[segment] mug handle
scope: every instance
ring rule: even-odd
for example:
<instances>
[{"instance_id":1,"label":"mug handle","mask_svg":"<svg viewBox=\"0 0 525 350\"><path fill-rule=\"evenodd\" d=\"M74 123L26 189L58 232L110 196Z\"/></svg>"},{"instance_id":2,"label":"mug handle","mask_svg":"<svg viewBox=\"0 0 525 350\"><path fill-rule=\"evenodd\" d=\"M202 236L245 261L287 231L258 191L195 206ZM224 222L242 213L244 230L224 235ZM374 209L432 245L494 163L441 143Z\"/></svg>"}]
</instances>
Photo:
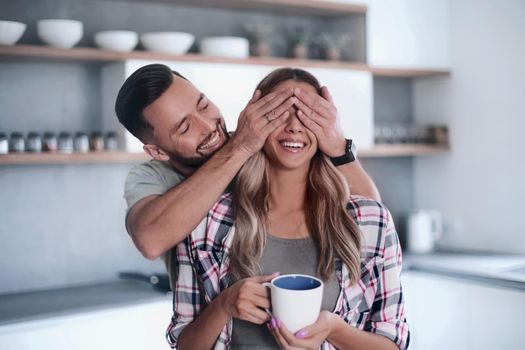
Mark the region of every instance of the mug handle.
<instances>
[{"instance_id":1,"label":"mug handle","mask_svg":"<svg viewBox=\"0 0 525 350\"><path fill-rule=\"evenodd\" d=\"M265 308L264 310L266 311L269 316L273 319L274 317L273 313L269 310L271 309ZM273 285L269 282L265 282L261 284L264 286L270 288L271 291L272 286Z\"/></svg>"}]
</instances>

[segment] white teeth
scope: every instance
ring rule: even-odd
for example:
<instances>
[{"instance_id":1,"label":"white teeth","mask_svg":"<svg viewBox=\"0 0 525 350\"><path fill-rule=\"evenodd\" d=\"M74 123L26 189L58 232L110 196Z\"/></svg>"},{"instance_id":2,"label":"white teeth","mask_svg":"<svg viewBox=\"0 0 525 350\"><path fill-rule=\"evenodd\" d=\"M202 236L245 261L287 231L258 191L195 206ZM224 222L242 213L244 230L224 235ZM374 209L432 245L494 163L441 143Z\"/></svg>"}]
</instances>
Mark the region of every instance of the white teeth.
<instances>
[{"instance_id":1,"label":"white teeth","mask_svg":"<svg viewBox=\"0 0 525 350\"><path fill-rule=\"evenodd\" d=\"M198 148L203 149L207 149L214 146L218 143L220 139L220 135L218 131L216 131L211 135L213 136L209 137L207 142Z\"/></svg>"},{"instance_id":2,"label":"white teeth","mask_svg":"<svg viewBox=\"0 0 525 350\"><path fill-rule=\"evenodd\" d=\"M284 141L280 143L285 147L296 148L302 148L306 145L304 143L298 142L292 142Z\"/></svg>"}]
</instances>

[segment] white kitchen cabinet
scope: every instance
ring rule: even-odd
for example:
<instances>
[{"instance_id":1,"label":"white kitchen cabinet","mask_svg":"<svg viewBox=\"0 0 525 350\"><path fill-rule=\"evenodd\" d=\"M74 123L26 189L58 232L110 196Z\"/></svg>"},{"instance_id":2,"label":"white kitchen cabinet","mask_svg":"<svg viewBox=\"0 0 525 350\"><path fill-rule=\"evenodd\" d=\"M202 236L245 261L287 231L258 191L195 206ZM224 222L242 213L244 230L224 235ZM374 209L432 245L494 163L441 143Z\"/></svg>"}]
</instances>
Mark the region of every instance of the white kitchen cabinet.
<instances>
[{"instance_id":1,"label":"white kitchen cabinet","mask_svg":"<svg viewBox=\"0 0 525 350\"><path fill-rule=\"evenodd\" d=\"M449 39L450 34L449 25L449 11L448 0L369 0L367 16L367 63L373 67L389 67L419 69L450 69Z\"/></svg>"},{"instance_id":2,"label":"white kitchen cabinet","mask_svg":"<svg viewBox=\"0 0 525 350\"><path fill-rule=\"evenodd\" d=\"M411 332L410 350L462 350L469 349L467 335L469 320L469 315L464 310L469 301L469 285L452 279L426 274L405 271L402 280L405 296L407 319Z\"/></svg>"},{"instance_id":3,"label":"white kitchen cabinet","mask_svg":"<svg viewBox=\"0 0 525 350\"><path fill-rule=\"evenodd\" d=\"M525 322L525 291L480 284L464 279L441 276L436 274L412 271L404 271L402 280L405 296L407 318L411 331L410 350L431 350L435 349L462 350L474 349L479 350L490 350L495 349L518 350L525 349L525 339L522 334L517 332Z\"/></svg>"},{"instance_id":4,"label":"white kitchen cabinet","mask_svg":"<svg viewBox=\"0 0 525 350\"><path fill-rule=\"evenodd\" d=\"M89 312L0 326L0 350L25 350L42 349L65 350L90 350L97 349L104 350L127 349L125 350L162 349L170 348L165 339L165 331L172 315L171 300L167 300L145 303L134 306L121 307L105 310Z\"/></svg>"},{"instance_id":5,"label":"white kitchen cabinet","mask_svg":"<svg viewBox=\"0 0 525 350\"><path fill-rule=\"evenodd\" d=\"M469 303L471 318L470 328L469 331L472 349L494 349L521 350L525 349L525 338L523 332L525 325L525 291L486 287L484 286L473 286L471 296Z\"/></svg>"},{"instance_id":6,"label":"white kitchen cabinet","mask_svg":"<svg viewBox=\"0 0 525 350\"><path fill-rule=\"evenodd\" d=\"M206 94L219 108L222 112L229 130L234 130L240 113L245 107L259 81L266 75L278 67L266 65L260 65L193 62L162 62L186 77L200 90ZM373 107L372 74L367 71L359 71L340 69L306 68L317 77L322 84L328 86L339 112L339 117L342 130L346 137L352 138L360 148L369 148L373 146ZM138 60L130 60L123 63L117 63L105 66L102 73L103 88L103 100L104 128L110 130L121 130L121 140L128 151L142 151L142 144L119 126L114 111L114 103L118 90L126 78L139 68L153 62Z\"/></svg>"}]
</instances>

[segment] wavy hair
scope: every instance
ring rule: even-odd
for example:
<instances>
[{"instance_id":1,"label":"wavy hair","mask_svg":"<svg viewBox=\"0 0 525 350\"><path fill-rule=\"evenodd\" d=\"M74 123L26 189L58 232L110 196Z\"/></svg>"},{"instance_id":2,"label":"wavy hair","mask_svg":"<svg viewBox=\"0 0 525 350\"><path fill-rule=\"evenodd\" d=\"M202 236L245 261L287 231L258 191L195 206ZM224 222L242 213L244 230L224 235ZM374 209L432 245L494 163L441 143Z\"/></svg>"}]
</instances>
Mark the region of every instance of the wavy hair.
<instances>
[{"instance_id":1,"label":"wavy hair","mask_svg":"<svg viewBox=\"0 0 525 350\"><path fill-rule=\"evenodd\" d=\"M309 169L305 202L306 222L309 233L319 252L317 273L325 282L335 270L335 258L339 258L349 269L352 283L360 278L360 254L361 234L357 224L346 209L349 196L349 190L346 180L325 155L318 151L311 161ZM268 204L270 192L269 173L269 162L264 152L260 150L245 163L238 173L234 192L235 232L230 253L230 270L233 281L260 274L260 262L266 243L268 228ZM283 68L274 71L264 78L257 87L264 96L280 83L290 79L312 85L320 95L321 88L316 78L302 69Z\"/></svg>"}]
</instances>

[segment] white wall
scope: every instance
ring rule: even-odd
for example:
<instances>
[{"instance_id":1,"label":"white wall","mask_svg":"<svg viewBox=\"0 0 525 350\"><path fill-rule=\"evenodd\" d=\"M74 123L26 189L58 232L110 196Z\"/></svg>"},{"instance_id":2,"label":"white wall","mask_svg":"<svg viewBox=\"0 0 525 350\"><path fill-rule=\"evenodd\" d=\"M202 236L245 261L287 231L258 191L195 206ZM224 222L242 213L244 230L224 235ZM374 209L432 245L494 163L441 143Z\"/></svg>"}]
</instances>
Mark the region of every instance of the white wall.
<instances>
[{"instance_id":1,"label":"white wall","mask_svg":"<svg viewBox=\"0 0 525 350\"><path fill-rule=\"evenodd\" d=\"M525 0L455 0L450 2L450 19L452 75L446 78L429 78L414 82L414 112L418 123L445 123L450 126L452 149L450 155L440 157L418 158L415 162L415 205L421 208L435 208L441 210L447 219L459 222L457 233L449 237L456 247L483 250L517 252L525 253L525 231L523 223L525 204L525 151L523 134L525 130Z\"/></svg>"}]
</instances>

